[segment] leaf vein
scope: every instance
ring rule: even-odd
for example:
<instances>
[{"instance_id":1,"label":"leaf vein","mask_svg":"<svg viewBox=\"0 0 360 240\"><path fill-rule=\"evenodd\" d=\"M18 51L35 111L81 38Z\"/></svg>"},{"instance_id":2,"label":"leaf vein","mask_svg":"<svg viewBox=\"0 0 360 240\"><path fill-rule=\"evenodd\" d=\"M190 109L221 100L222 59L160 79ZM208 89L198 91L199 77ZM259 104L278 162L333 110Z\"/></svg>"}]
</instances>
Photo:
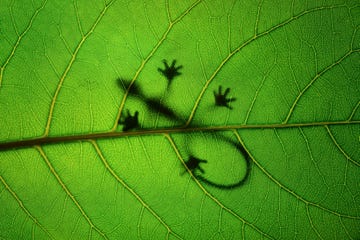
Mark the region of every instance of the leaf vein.
<instances>
[{"instance_id":1,"label":"leaf vein","mask_svg":"<svg viewBox=\"0 0 360 240\"><path fill-rule=\"evenodd\" d=\"M339 125L360 124L360 120L350 121L345 121L323 122L297 123L285 124L264 124L246 125L242 124L238 125L229 125L197 127L190 127L186 128L182 127L167 128L151 129L141 129L136 131L114 132L108 132L94 133L79 135L60 136L50 137L39 137L28 139L15 141L5 142L0 143L0 150L4 150L8 149L25 147L44 144L51 144L63 142L71 142L79 140L97 139L104 138L109 138L131 136L137 136L155 134L178 133L182 133L198 131L221 131L235 129L260 129L289 128L308 127L312 127L328 125Z\"/></svg>"},{"instance_id":2,"label":"leaf vein","mask_svg":"<svg viewBox=\"0 0 360 240\"><path fill-rule=\"evenodd\" d=\"M80 49L89 36L91 35L105 14L108 9L115 0L113 0L108 4L106 5L88 32L84 35L82 37L76 48L72 54L71 58L67 66L62 75L58 84L50 106L50 108L46 125L45 130L43 134L44 137L49 135L50 127L52 121L53 113L55 106L56 101L62 87L63 83L73 64L77 56Z\"/></svg>"},{"instance_id":3,"label":"leaf vein","mask_svg":"<svg viewBox=\"0 0 360 240\"><path fill-rule=\"evenodd\" d=\"M317 162L315 160L313 156L312 149L311 149L309 141L303 130L299 127L299 130L301 134L302 138L303 138L306 145L307 150L312 163L314 165L317 172L321 178L324 185L326 186L327 190L329 190L329 188L328 184L327 184L324 176L321 172Z\"/></svg>"},{"instance_id":4,"label":"leaf vein","mask_svg":"<svg viewBox=\"0 0 360 240\"><path fill-rule=\"evenodd\" d=\"M118 122L121 117L122 112L125 105L125 103L131 88L138 77L144 68L146 64L155 53L161 45L165 40L170 32L176 24L177 23L183 18L194 8L203 0L198 0L192 5L176 19L174 21L170 22L169 23L168 27L163 34L161 38L155 46L150 52L146 58L142 60L140 65L138 69L129 84L129 85L126 90L120 104L117 115L114 125L111 130L112 132L116 131L118 124Z\"/></svg>"},{"instance_id":5,"label":"leaf vein","mask_svg":"<svg viewBox=\"0 0 360 240\"><path fill-rule=\"evenodd\" d=\"M343 56L336 61L325 68L321 71L317 73L313 79L302 89L292 104L288 113L283 123L287 123L294 112L294 110L296 106L300 100L303 95L304 97L304 94L316 81L317 80L328 71L330 70L337 65L338 65L355 51L351 50L350 50Z\"/></svg>"},{"instance_id":6,"label":"leaf vein","mask_svg":"<svg viewBox=\"0 0 360 240\"><path fill-rule=\"evenodd\" d=\"M21 42L21 41L25 35L30 29L32 27L33 23L40 12L45 6L47 2L47 0L45 0L42 4L35 12L31 18L27 26L23 32L19 35L18 36L18 38L11 52L8 57L5 61L3 65L3 66L0 67L0 86L1 88L4 72L6 67L9 63L14 55L19 46ZM17 35L18 33L17 29L16 31L16 26L15 28ZM11 15L13 16L12 13Z\"/></svg>"},{"instance_id":7,"label":"leaf vein","mask_svg":"<svg viewBox=\"0 0 360 240\"><path fill-rule=\"evenodd\" d=\"M359 163L350 157L343 149L336 140L330 129L326 124L325 126L324 126L327 131L328 134L332 140L335 145L338 149L344 156L345 158L353 164L359 167L360 167L360 163Z\"/></svg>"},{"instance_id":8,"label":"leaf vein","mask_svg":"<svg viewBox=\"0 0 360 240\"><path fill-rule=\"evenodd\" d=\"M147 209L167 230L168 234L170 234L174 235L177 239L182 239L179 235L175 233L153 209L135 192L124 180L120 178L110 165L103 155L102 151L101 150L95 140L89 140L89 141L93 146L96 152L100 158L105 167L114 178L128 191L141 203L143 207Z\"/></svg>"},{"instance_id":9,"label":"leaf vein","mask_svg":"<svg viewBox=\"0 0 360 240\"><path fill-rule=\"evenodd\" d=\"M349 238L349 239L353 240L353 238L350 234L345 225L343 222L341 217L339 217L339 222L340 220L341 225L343 228L346 234Z\"/></svg>"},{"instance_id":10,"label":"leaf vein","mask_svg":"<svg viewBox=\"0 0 360 240\"><path fill-rule=\"evenodd\" d=\"M199 94L192 109L189 117L185 125L185 127L189 126L195 114L197 108L205 92L208 88L209 85L216 76L227 62L237 53L242 49L254 41L290 23L295 20L310 13L327 9L332 9L338 7L343 7L343 5L338 5L340 6L322 7L315 8L308 10L304 11L301 13L286 20L279 24L274 26L269 29L268 30L256 35L254 35L239 46L231 52L223 60L215 70L208 80L207 80Z\"/></svg>"},{"instance_id":11,"label":"leaf vein","mask_svg":"<svg viewBox=\"0 0 360 240\"><path fill-rule=\"evenodd\" d=\"M256 91L250 106L247 112L246 117L244 123L245 124L247 123L252 110L254 105L255 105L256 100L265 82L265 81L270 74L273 68L275 67L276 63L277 62L274 62L272 67L267 71L266 72L263 77L261 82L256 90Z\"/></svg>"},{"instance_id":12,"label":"leaf vein","mask_svg":"<svg viewBox=\"0 0 360 240\"><path fill-rule=\"evenodd\" d=\"M320 239L323 239L318 231L315 226L312 220L309 209L309 205L307 203L306 205L306 211L308 219L312 229Z\"/></svg>"},{"instance_id":13,"label":"leaf vein","mask_svg":"<svg viewBox=\"0 0 360 240\"><path fill-rule=\"evenodd\" d=\"M287 192L294 197L304 203L318 208L336 216L339 216L344 218L353 219L360 219L360 216L355 216L343 214L341 214L332 210L322 206L322 205L309 201L299 195L295 192L291 190L280 182L267 171L265 169L255 158L242 142L240 142L248 153L250 157L254 163L268 178L282 189Z\"/></svg>"},{"instance_id":14,"label":"leaf vein","mask_svg":"<svg viewBox=\"0 0 360 240\"><path fill-rule=\"evenodd\" d=\"M54 239L54 238L42 225L30 212L25 206L21 200L17 195L11 188L7 183L4 178L0 175L0 180L7 190L9 192L19 205L20 207L31 220L37 225L38 225L41 230L47 234L50 238L50 239Z\"/></svg>"},{"instance_id":15,"label":"leaf vein","mask_svg":"<svg viewBox=\"0 0 360 240\"><path fill-rule=\"evenodd\" d=\"M252 223L251 223L247 221L239 215L229 208L224 205L214 196L208 191L206 189L193 174L192 172L187 166L178 149L175 143L170 135L166 133L164 135L168 140L170 144L175 152L178 158L181 162L191 177L198 186L204 193L204 194L217 204L219 207L227 212L243 223L249 226L262 235L270 239L275 239L269 235L261 230Z\"/></svg>"},{"instance_id":16,"label":"leaf vein","mask_svg":"<svg viewBox=\"0 0 360 240\"><path fill-rule=\"evenodd\" d=\"M350 122L352 120L355 115L356 111L359 109L360 105L360 101L359 100L356 106L355 106L353 110L348 119Z\"/></svg>"},{"instance_id":17,"label":"leaf vein","mask_svg":"<svg viewBox=\"0 0 360 240\"><path fill-rule=\"evenodd\" d=\"M81 213L92 229L93 229L101 235L104 239L108 239L108 238L105 233L104 233L97 227L95 225L91 220L74 196L66 186L50 162L45 153L41 147L42 146L35 146L35 148L39 153L47 165L50 171L51 172L67 195L72 201Z\"/></svg>"}]
</instances>

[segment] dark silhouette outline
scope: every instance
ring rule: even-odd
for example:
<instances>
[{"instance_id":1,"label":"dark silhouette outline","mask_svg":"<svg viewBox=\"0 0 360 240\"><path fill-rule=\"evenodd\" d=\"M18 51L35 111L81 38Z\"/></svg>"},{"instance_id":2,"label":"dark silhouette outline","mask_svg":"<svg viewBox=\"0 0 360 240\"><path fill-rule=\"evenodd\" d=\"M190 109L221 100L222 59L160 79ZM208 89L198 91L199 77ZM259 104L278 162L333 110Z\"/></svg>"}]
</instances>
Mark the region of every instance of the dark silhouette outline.
<instances>
[{"instance_id":1,"label":"dark silhouette outline","mask_svg":"<svg viewBox=\"0 0 360 240\"><path fill-rule=\"evenodd\" d=\"M166 77L170 84L175 77L180 75L183 74L178 71L179 70L183 68L182 64L181 66L175 67L176 63L176 60L173 60L171 66L168 65L167 60L164 59L162 62L164 63L165 69L158 68L158 71L164 75Z\"/></svg>"},{"instance_id":2,"label":"dark silhouette outline","mask_svg":"<svg viewBox=\"0 0 360 240\"><path fill-rule=\"evenodd\" d=\"M238 143L231 142L238 150L244 158L246 165L246 171L244 177L237 182L229 184L224 184L216 183L206 178L202 175L198 174L196 174L196 169L199 169L202 174L206 173L205 172L199 165L200 162L208 163L206 162L208 161L199 159L193 156L190 156L189 160L185 163L189 169L193 174L195 178L209 185L220 189L229 190L240 187L241 186L246 182L249 176L251 168L250 163L250 157L249 155L243 147ZM189 166L190 164L191 168Z\"/></svg>"},{"instance_id":3,"label":"dark silhouette outline","mask_svg":"<svg viewBox=\"0 0 360 240\"><path fill-rule=\"evenodd\" d=\"M166 117L172 120L183 122L183 121L179 116L178 117L174 111L160 102L160 99L154 98L145 98L144 102L145 102L148 108L154 112L158 112L162 114Z\"/></svg>"},{"instance_id":4,"label":"dark silhouette outline","mask_svg":"<svg viewBox=\"0 0 360 240\"><path fill-rule=\"evenodd\" d=\"M118 121L119 124L124 125L123 127L123 131L128 131L130 130L139 128L139 124L138 119L139 112L137 111L136 110L134 116L131 115L129 110L127 110L127 115L123 121L121 120Z\"/></svg>"},{"instance_id":5,"label":"dark silhouette outline","mask_svg":"<svg viewBox=\"0 0 360 240\"><path fill-rule=\"evenodd\" d=\"M205 172L201 167L199 164L202 163L207 163L207 160L205 160L199 159L193 156L190 156L189 160L186 162L185 163L189 170L194 173L194 172L196 169L200 170L201 173L205 173Z\"/></svg>"},{"instance_id":6,"label":"dark silhouette outline","mask_svg":"<svg viewBox=\"0 0 360 240\"><path fill-rule=\"evenodd\" d=\"M126 79L122 78L117 78L117 84L119 87L121 89L125 91L129 88L131 81L127 81ZM137 86L134 82L129 90L129 94L136 96L141 96L142 94L142 92L138 85Z\"/></svg>"},{"instance_id":7,"label":"dark silhouette outline","mask_svg":"<svg viewBox=\"0 0 360 240\"><path fill-rule=\"evenodd\" d=\"M161 103L161 99L159 98L150 98L146 97L139 86L134 82L131 87L129 91L129 95L136 97L145 103L149 110L155 113L160 113L165 117L171 120L172 120L183 123L185 122L182 118L175 113L172 109ZM125 80L126 79L118 78L118 86L124 90L126 90L130 84L131 83Z\"/></svg>"},{"instance_id":8,"label":"dark silhouette outline","mask_svg":"<svg viewBox=\"0 0 360 240\"><path fill-rule=\"evenodd\" d=\"M224 93L223 95L222 92L222 86L220 85L218 89L218 93L215 92L217 91L214 91L215 103L216 106L224 106L230 109L234 109L229 105L229 103L234 101L237 99L235 98L227 98L228 93L229 95L230 89L231 88L227 88Z\"/></svg>"},{"instance_id":9,"label":"dark silhouette outline","mask_svg":"<svg viewBox=\"0 0 360 240\"><path fill-rule=\"evenodd\" d=\"M209 185L220 189L229 190L242 186L247 180L249 176L251 168L250 165L250 157L243 146L238 142L234 142L223 135L224 140L236 147L239 152L244 158L246 165L245 175L237 182L229 184L223 184L214 182L208 179L204 176L205 172L199 163L206 163L209 161L202 159L200 159L190 154L189 160L185 162L186 166L191 172L195 178ZM170 119L183 122L182 118L178 117L172 109L161 103L161 99L157 98L147 98L139 86L134 81L130 87L131 82L121 78L117 78L120 89L127 90L130 95L138 98L145 103L149 110L156 113L160 113L164 116ZM182 74L178 70L182 68L182 65L175 67L177 60L173 60L170 67L165 59L163 61L165 69L158 68L158 71L164 75L168 79L169 83L177 76ZM232 107L228 104L236 100L236 98L226 98L230 91L230 88L226 88L224 94L222 94L222 87L220 84L217 94L214 90L215 104L217 106L224 106L232 110ZM139 111L134 112L136 113L132 117L128 109L127 111L127 116L124 121L118 121L119 124L124 124L123 131L139 128L138 117ZM201 174L196 174L197 170L201 172Z\"/></svg>"}]
</instances>

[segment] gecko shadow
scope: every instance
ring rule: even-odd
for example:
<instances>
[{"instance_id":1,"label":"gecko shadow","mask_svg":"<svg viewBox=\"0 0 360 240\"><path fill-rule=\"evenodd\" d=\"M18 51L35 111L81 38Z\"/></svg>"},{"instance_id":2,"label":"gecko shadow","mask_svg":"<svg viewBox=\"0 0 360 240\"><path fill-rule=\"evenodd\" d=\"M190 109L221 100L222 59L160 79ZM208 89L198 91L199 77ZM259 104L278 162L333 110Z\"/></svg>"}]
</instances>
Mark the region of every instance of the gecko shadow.
<instances>
[{"instance_id":1,"label":"gecko shadow","mask_svg":"<svg viewBox=\"0 0 360 240\"><path fill-rule=\"evenodd\" d=\"M237 188L245 184L250 174L251 166L250 156L240 142L235 142L224 136L222 136L223 140L234 146L244 159L246 167L244 176L236 182L227 184L217 183L205 177L205 172L199 164L207 164L208 160L200 159L190 154L189 160L185 163L187 168L192 172L195 178L213 187L226 190ZM185 123L185 118L180 116L171 108L162 103L160 98L151 98L146 96L138 84L122 78L118 78L117 83L120 88L121 89L129 94L129 96L137 98L143 102L152 113L159 113L163 116L173 121ZM231 110L233 109L229 104L237 99L235 98L227 98L231 88L227 88L223 94L221 84L218 89L218 92L214 91L215 106L220 107L225 107ZM165 59L163 61L165 69L158 68L158 71L163 74L168 81L168 87L174 78L181 75L181 74L178 70L182 69L182 65L175 67L176 63L174 59L170 67ZM123 131L126 131L138 128L140 127L138 120L139 112L136 110L133 117L127 109L127 115L124 120L117 122L124 125ZM201 126L201 124L193 123L190 126ZM213 136L219 136L214 132ZM199 170L201 174L198 173Z\"/></svg>"},{"instance_id":2,"label":"gecko shadow","mask_svg":"<svg viewBox=\"0 0 360 240\"><path fill-rule=\"evenodd\" d=\"M141 89L135 82L133 82L130 88L130 81L120 78L118 78L117 81L120 88L125 91L128 90L129 95L138 99L142 101L152 113L159 113L165 117L173 121L181 123L185 123L185 119L176 114L174 110L162 103L160 98L151 98L146 96Z\"/></svg>"},{"instance_id":3,"label":"gecko shadow","mask_svg":"<svg viewBox=\"0 0 360 240\"><path fill-rule=\"evenodd\" d=\"M171 65L169 66L167 62L168 61L164 59L162 62L163 62L165 68L164 69L158 68L158 70L168 81L168 85L169 83L170 85L174 78L182 74L178 71L184 67L182 65L175 67L176 63L176 60L173 60Z\"/></svg>"},{"instance_id":4,"label":"gecko shadow","mask_svg":"<svg viewBox=\"0 0 360 240\"><path fill-rule=\"evenodd\" d=\"M230 190L243 186L246 182L249 176L251 168L251 160L249 155L242 145L240 143L231 141L230 139L224 139L230 144L234 146L244 159L245 163L245 172L244 176L236 182L227 184L217 183L209 179L204 176L205 172L203 168L199 165L202 164L206 164L209 162L208 161L204 159L200 159L191 155L190 154L189 160L185 162L185 163L187 167L193 174L195 178L213 187L226 190ZM198 170L202 173L201 174L197 173L197 169Z\"/></svg>"}]
</instances>

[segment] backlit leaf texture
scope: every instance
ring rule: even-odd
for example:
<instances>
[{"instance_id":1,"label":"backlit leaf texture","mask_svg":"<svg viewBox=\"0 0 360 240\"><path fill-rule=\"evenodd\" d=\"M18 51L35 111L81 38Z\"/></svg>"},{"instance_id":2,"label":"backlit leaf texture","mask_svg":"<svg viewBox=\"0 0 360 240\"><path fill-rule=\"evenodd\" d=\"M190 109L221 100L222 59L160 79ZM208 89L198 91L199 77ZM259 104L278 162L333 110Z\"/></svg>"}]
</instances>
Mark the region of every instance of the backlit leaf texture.
<instances>
[{"instance_id":1,"label":"backlit leaf texture","mask_svg":"<svg viewBox=\"0 0 360 240\"><path fill-rule=\"evenodd\" d=\"M357 0L341 1L200 0L86 1L35 0L30 1L2 0L0 6L0 239L360 239L360 4ZM208 161L201 163L206 180L222 184L231 184L246 176L246 181L236 188L226 189L209 184L188 168L185 163L193 156ZM169 82L157 68L163 68L163 59L183 66L181 73ZM133 115L138 110L140 128L124 132L118 122L125 118L127 110ZM214 94L220 86L223 92L229 87L230 108L215 105ZM172 119L148 105L150 99L155 99L175 113L178 118Z\"/></svg>"}]
</instances>

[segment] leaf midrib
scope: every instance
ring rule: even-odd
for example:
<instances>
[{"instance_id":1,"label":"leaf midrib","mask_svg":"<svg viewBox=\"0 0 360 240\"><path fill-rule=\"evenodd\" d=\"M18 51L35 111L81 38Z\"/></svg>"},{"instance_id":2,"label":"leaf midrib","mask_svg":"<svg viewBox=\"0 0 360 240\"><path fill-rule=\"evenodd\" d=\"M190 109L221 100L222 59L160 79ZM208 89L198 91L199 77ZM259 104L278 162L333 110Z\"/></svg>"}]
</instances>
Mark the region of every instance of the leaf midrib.
<instances>
[{"instance_id":1,"label":"leaf midrib","mask_svg":"<svg viewBox=\"0 0 360 240\"><path fill-rule=\"evenodd\" d=\"M101 139L121 137L132 136L154 135L161 134L179 133L194 132L217 131L224 131L240 129L267 129L288 128L311 127L321 126L338 125L343 125L360 124L360 120L344 120L346 121L318 122L301 123L279 124L260 124L232 125L209 126L189 127L160 128L152 129L140 129L135 131L117 132L112 131L108 132L103 132L84 134L74 135L70 135L46 137L38 137L26 139L15 141L4 142L0 142L0 150L7 150L16 148L20 148L48 144L52 144L69 142L93 139Z\"/></svg>"}]
</instances>

